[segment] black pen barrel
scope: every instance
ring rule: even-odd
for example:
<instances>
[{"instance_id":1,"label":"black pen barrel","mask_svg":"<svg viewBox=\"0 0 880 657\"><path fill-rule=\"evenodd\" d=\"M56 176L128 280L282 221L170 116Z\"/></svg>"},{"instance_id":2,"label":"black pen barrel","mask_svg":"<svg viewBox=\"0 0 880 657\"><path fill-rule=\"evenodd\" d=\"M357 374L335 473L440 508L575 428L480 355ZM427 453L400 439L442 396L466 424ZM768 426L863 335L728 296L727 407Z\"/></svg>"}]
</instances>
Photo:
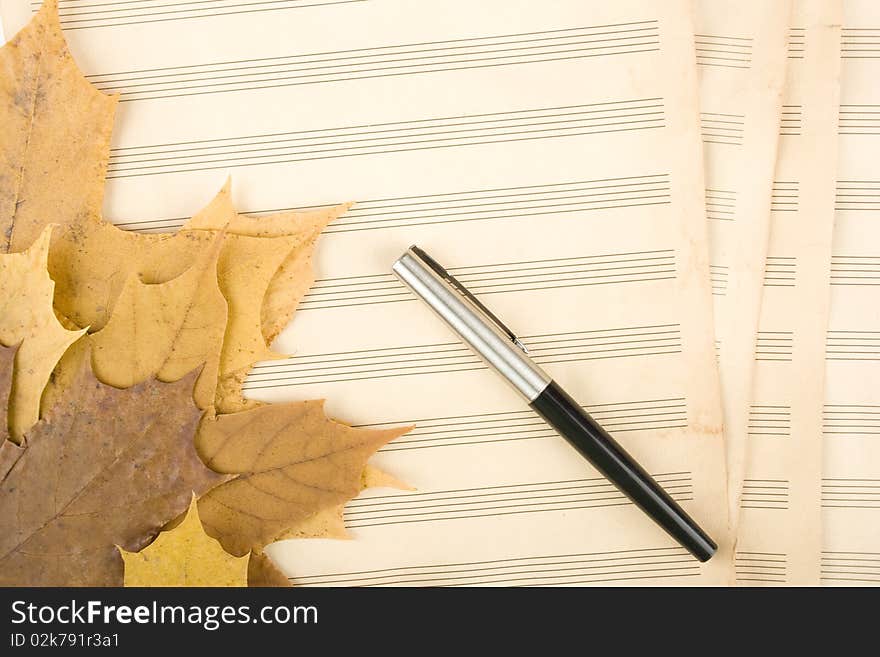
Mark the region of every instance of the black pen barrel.
<instances>
[{"instance_id":1,"label":"black pen barrel","mask_svg":"<svg viewBox=\"0 0 880 657\"><path fill-rule=\"evenodd\" d=\"M552 380L547 387L529 405L538 413L623 493L701 562L709 560L717 550L717 545L650 475L594 420L562 389Z\"/></svg>"}]
</instances>

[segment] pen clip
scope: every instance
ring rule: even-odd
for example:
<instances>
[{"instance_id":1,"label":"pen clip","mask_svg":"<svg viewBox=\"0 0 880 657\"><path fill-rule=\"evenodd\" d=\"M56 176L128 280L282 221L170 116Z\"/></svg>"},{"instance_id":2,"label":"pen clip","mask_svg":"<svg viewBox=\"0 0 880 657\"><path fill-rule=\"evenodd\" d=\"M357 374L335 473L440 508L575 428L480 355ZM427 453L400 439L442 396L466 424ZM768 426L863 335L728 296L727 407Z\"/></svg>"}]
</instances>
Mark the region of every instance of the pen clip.
<instances>
[{"instance_id":1,"label":"pen clip","mask_svg":"<svg viewBox=\"0 0 880 657\"><path fill-rule=\"evenodd\" d=\"M512 331L459 281L453 276L449 272L418 246L413 245L410 250L416 255L430 268L439 276L447 282L476 307L493 323L519 348L525 353L529 353L527 348Z\"/></svg>"}]
</instances>

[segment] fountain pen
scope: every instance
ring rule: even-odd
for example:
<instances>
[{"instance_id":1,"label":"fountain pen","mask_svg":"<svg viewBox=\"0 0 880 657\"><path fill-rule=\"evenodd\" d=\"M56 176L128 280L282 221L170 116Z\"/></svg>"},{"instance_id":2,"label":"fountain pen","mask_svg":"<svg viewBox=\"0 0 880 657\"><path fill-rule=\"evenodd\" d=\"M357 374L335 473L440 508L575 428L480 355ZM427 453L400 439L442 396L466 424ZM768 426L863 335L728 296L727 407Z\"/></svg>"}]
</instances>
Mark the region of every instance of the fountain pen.
<instances>
[{"instance_id":1,"label":"fountain pen","mask_svg":"<svg viewBox=\"0 0 880 657\"><path fill-rule=\"evenodd\" d=\"M411 246L392 266L393 273L435 312L489 367L497 372L523 396L530 407L535 411L626 496L699 561L708 561L717 550L717 545L659 484L576 402L530 358L524 345L494 314L445 269L419 247Z\"/></svg>"}]
</instances>

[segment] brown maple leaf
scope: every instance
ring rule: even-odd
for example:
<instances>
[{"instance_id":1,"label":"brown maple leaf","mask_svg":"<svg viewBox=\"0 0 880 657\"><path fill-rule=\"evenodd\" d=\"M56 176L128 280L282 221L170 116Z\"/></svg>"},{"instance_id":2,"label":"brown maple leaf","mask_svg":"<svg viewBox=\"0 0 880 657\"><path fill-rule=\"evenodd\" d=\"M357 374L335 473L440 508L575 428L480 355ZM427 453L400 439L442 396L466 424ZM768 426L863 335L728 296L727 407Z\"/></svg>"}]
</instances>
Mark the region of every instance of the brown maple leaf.
<instances>
[{"instance_id":1,"label":"brown maple leaf","mask_svg":"<svg viewBox=\"0 0 880 657\"><path fill-rule=\"evenodd\" d=\"M214 470L240 476L211 490L199 500L199 511L207 533L217 538L228 552L238 555L260 550L302 520L321 511L347 502L362 490L361 477L367 460L382 446L410 429L406 427L378 431L353 428L328 418L323 409L323 401L305 401L262 406L246 411L215 417L206 417L197 438L197 448L204 461Z\"/></svg>"},{"instance_id":2,"label":"brown maple leaf","mask_svg":"<svg viewBox=\"0 0 880 657\"><path fill-rule=\"evenodd\" d=\"M0 585L61 586L122 585L122 561L116 546L136 552L150 542L164 524L187 509L194 491L199 494L228 478L207 469L194 450L193 439L201 413L193 402L192 393L197 371L171 384L152 379L128 389L119 389L97 382L86 359L65 395L25 436L25 447L0 483Z\"/></svg>"},{"instance_id":3,"label":"brown maple leaf","mask_svg":"<svg viewBox=\"0 0 880 657\"><path fill-rule=\"evenodd\" d=\"M251 587L288 587L292 586L289 579L264 552L252 552L248 563L247 584Z\"/></svg>"}]
</instances>

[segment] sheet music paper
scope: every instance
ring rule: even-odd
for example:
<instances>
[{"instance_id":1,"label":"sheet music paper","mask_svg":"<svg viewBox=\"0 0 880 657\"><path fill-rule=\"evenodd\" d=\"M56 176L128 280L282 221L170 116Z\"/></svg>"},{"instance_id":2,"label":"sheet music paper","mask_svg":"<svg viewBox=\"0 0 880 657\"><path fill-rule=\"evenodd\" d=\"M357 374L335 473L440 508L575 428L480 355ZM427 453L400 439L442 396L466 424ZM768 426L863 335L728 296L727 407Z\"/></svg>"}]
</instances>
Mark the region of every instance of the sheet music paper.
<instances>
[{"instance_id":1,"label":"sheet music paper","mask_svg":"<svg viewBox=\"0 0 880 657\"><path fill-rule=\"evenodd\" d=\"M799 112L798 126L783 129L775 176L767 270L774 273L776 285L764 287L760 321L755 348L756 368L749 422L748 455L742 493L736 552L737 581L751 585L781 583L808 585L819 583L819 555L822 539L820 488L822 465L822 417L825 339L829 310L829 284L836 173L840 54L841 3L822 0L795 0L784 105Z\"/></svg>"},{"instance_id":2,"label":"sheet music paper","mask_svg":"<svg viewBox=\"0 0 880 657\"><path fill-rule=\"evenodd\" d=\"M300 584L478 584L725 583L729 580L724 458L713 335L692 17L690 2L448 1L276 2L246 11L232 3L183 3L164 17L147 17L155 1L110 8L96 1L62 1L62 17L75 57L98 87L121 93L119 124L108 174L107 215L123 227L138 230L172 230L210 198L232 173L239 207L254 212L356 200L359 206L325 231L317 262L319 280L276 345L295 357L258 366L246 385L250 396L270 401L326 397L330 414L356 425L416 423L417 429L380 452L376 463L417 490L370 489L346 507L352 541L313 539L275 543L268 552ZM413 242L439 259L518 333L536 359L604 424L722 545L721 555L701 566L595 472L390 275L390 264ZM3 1L6 23L20 27L28 14L27 2Z\"/></svg>"},{"instance_id":3,"label":"sheet music paper","mask_svg":"<svg viewBox=\"0 0 880 657\"><path fill-rule=\"evenodd\" d=\"M880 585L880 375L880 164L877 157L880 141L880 5L869 0L845 0L842 37L842 69L839 132L840 156L838 170L831 280L831 312L826 345L826 385L823 423L825 448L822 493L824 535L821 557L822 582L831 585Z\"/></svg>"},{"instance_id":4,"label":"sheet music paper","mask_svg":"<svg viewBox=\"0 0 880 657\"><path fill-rule=\"evenodd\" d=\"M710 264L714 304L715 330L722 387L731 525L735 527L744 472L755 345L763 283L775 284L776 277L772 267L765 278L765 262L769 232L771 195L781 117L790 120L791 108L782 108L791 1L766 1L702 0L696 4L696 44L700 83L700 114L706 177L706 201L710 232Z\"/></svg>"}]
</instances>

